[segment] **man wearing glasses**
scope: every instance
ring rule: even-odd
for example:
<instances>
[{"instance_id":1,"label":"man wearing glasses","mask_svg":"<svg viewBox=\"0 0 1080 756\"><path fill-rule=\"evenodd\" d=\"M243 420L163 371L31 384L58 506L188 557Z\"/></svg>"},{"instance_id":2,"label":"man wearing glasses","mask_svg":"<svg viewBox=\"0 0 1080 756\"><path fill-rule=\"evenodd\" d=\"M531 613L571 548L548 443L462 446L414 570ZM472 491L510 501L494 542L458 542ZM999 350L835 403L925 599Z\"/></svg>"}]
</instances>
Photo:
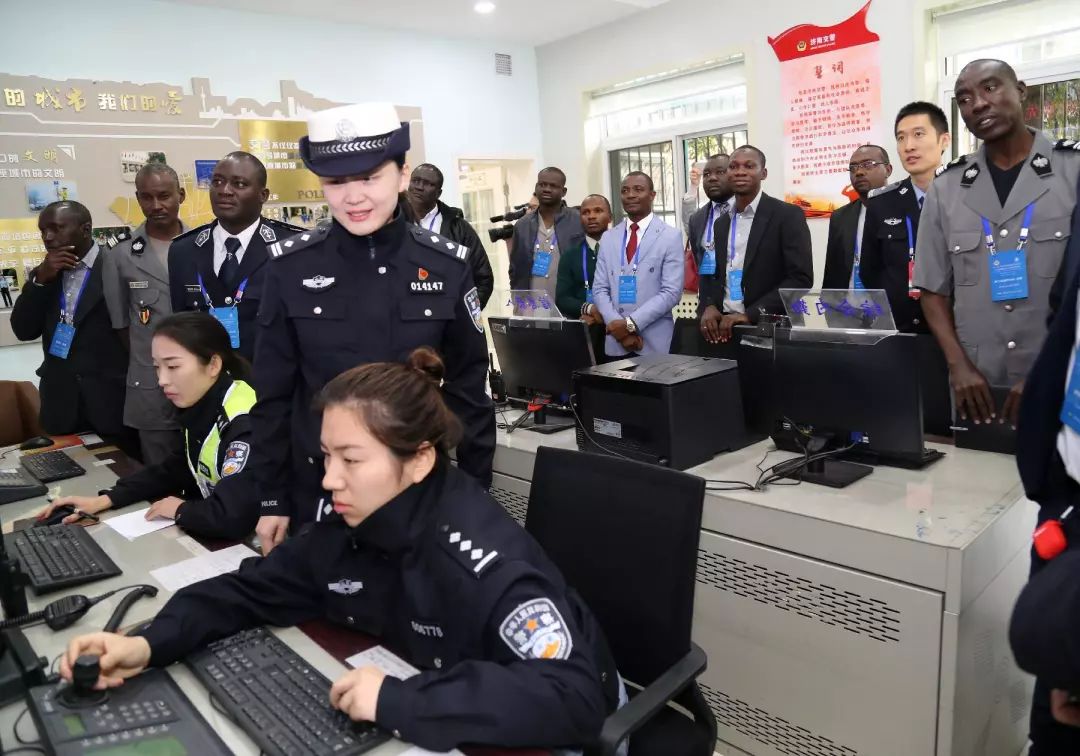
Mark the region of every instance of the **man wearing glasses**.
<instances>
[{"instance_id":1,"label":"man wearing glasses","mask_svg":"<svg viewBox=\"0 0 1080 756\"><path fill-rule=\"evenodd\" d=\"M858 195L858 199L832 213L830 219L824 276L822 289L864 289L860 273L862 240L867 212L866 201L871 191L883 187L891 174L892 168L886 150L880 146L867 144L860 147L852 154L849 164L851 185Z\"/></svg>"}]
</instances>

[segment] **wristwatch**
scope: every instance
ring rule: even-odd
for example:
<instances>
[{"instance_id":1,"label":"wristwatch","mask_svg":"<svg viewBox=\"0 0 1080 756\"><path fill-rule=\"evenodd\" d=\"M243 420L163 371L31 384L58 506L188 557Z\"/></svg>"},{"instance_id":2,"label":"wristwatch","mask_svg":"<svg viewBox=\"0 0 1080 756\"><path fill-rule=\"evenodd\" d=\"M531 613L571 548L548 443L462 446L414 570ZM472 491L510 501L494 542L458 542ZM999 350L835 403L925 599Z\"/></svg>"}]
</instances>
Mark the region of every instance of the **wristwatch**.
<instances>
[{"instance_id":1,"label":"wristwatch","mask_svg":"<svg viewBox=\"0 0 1080 756\"><path fill-rule=\"evenodd\" d=\"M582 305L582 306L580 315L584 316L590 314L595 306L593 303L586 303Z\"/></svg>"},{"instance_id":2,"label":"wristwatch","mask_svg":"<svg viewBox=\"0 0 1080 756\"><path fill-rule=\"evenodd\" d=\"M638 329L636 324L632 318L628 317L626 319L626 328L628 333L633 334L637 333Z\"/></svg>"}]
</instances>

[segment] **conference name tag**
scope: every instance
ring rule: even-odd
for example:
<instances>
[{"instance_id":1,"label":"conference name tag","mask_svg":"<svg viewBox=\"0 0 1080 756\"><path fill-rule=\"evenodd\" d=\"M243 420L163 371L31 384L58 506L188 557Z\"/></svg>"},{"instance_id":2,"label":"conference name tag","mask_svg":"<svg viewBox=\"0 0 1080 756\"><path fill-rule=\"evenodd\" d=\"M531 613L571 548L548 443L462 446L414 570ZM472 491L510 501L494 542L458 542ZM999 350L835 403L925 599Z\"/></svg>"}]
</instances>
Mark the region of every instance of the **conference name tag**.
<instances>
[{"instance_id":1,"label":"conference name tag","mask_svg":"<svg viewBox=\"0 0 1080 756\"><path fill-rule=\"evenodd\" d=\"M728 271L728 296L731 301L736 302L743 302L743 291L742 287L743 273L741 269Z\"/></svg>"},{"instance_id":2,"label":"conference name tag","mask_svg":"<svg viewBox=\"0 0 1080 756\"><path fill-rule=\"evenodd\" d=\"M988 262L990 274L991 296L993 302L999 302L1027 298L1029 294L1029 286L1025 250L1016 250L999 252L988 256Z\"/></svg>"},{"instance_id":3,"label":"conference name tag","mask_svg":"<svg viewBox=\"0 0 1080 756\"><path fill-rule=\"evenodd\" d=\"M72 345L75 333L74 326L63 322L59 322L56 327L49 348L49 354L60 359L67 359Z\"/></svg>"},{"instance_id":4,"label":"conference name tag","mask_svg":"<svg viewBox=\"0 0 1080 756\"><path fill-rule=\"evenodd\" d=\"M552 255L547 251L537 251L534 255L533 267L531 274L538 277L546 277L549 275Z\"/></svg>"},{"instance_id":5,"label":"conference name tag","mask_svg":"<svg viewBox=\"0 0 1080 756\"><path fill-rule=\"evenodd\" d=\"M1080 433L1080 351L1074 353L1074 357L1071 374L1059 418L1061 422L1075 432Z\"/></svg>"},{"instance_id":6,"label":"conference name tag","mask_svg":"<svg viewBox=\"0 0 1080 756\"><path fill-rule=\"evenodd\" d=\"M702 275L716 275L717 263L715 249L711 248L706 248L703 257L702 263L699 272Z\"/></svg>"},{"instance_id":7,"label":"conference name tag","mask_svg":"<svg viewBox=\"0 0 1080 756\"><path fill-rule=\"evenodd\" d=\"M619 289L618 300L619 304L636 304L637 294L637 280L635 275L619 275Z\"/></svg>"},{"instance_id":8,"label":"conference name tag","mask_svg":"<svg viewBox=\"0 0 1080 756\"><path fill-rule=\"evenodd\" d=\"M229 336L231 345L235 349L240 347L240 336L238 314L238 309L235 307L223 307L210 309L211 314L223 325Z\"/></svg>"}]
</instances>

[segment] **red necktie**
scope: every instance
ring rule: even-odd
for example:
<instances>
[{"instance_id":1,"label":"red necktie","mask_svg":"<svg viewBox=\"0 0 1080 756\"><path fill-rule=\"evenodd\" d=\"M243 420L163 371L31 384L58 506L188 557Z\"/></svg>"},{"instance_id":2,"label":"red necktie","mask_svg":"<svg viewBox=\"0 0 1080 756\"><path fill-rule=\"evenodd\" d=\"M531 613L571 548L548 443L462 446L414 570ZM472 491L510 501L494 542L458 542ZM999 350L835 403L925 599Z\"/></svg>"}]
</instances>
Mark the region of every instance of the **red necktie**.
<instances>
[{"instance_id":1,"label":"red necktie","mask_svg":"<svg viewBox=\"0 0 1080 756\"><path fill-rule=\"evenodd\" d=\"M627 263L632 262L634 256L638 245L638 238L637 233L640 226L636 223L632 223L630 226L631 232L626 249L626 255Z\"/></svg>"}]
</instances>

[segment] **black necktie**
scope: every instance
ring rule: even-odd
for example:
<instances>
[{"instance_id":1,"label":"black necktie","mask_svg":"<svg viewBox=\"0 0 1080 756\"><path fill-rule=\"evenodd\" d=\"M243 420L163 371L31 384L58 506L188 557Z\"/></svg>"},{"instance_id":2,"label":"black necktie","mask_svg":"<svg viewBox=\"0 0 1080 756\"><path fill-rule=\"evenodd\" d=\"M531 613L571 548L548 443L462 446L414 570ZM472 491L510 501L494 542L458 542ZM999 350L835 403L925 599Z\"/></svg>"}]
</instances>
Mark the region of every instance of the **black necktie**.
<instances>
[{"instance_id":1,"label":"black necktie","mask_svg":"<svg viewBox=\"0 0 1080 756\"><path fill-rule=\"evenodd\" d=\"M237 284L236 278L239 270L240 265L236 255L241 245L240 239L234 237L228 237L224 243L226 256L219 270L218 275L219 280L226 289L232 294L232 290Z\"/></svg>"}]
</instances>

